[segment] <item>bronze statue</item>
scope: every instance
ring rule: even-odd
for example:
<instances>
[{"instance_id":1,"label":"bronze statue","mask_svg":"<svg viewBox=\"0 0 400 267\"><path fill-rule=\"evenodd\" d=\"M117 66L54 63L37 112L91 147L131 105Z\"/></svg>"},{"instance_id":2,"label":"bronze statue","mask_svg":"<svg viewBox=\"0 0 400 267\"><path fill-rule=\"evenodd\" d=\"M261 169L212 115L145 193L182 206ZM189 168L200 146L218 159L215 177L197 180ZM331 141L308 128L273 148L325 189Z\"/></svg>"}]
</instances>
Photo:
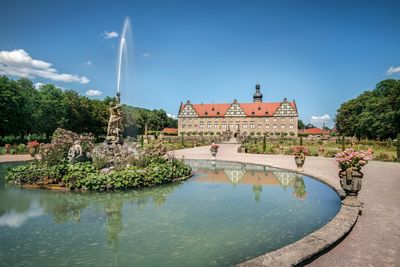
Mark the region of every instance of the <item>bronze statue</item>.
<instances>
[{"instance_id":1,"label":"bronze statue","mask_svg":"<svg viewBox=\"0 0 400 267\"><path fill-rule=\"evenodd\" d=\"M108 124L106 141L110 143L121 143L123 142L122 137L123 130L121 106L120 101L120 93L117 93L116 102L117 103L111 102L110 101L109 113L110 111L110 116Z\"/></svg>"}]
</instances>

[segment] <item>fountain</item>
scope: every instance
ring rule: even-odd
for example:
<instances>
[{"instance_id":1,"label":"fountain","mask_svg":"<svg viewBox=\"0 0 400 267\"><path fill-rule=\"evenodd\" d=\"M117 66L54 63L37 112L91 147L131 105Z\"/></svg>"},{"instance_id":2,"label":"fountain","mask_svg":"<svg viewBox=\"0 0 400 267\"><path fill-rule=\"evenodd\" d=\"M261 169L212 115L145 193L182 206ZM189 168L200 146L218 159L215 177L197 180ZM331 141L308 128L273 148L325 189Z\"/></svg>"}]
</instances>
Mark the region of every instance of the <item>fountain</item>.
<instances>
[{"instance_id":1,"label":"fountain","mask_svg":"<svg viewBox=\"0 0 400 267\"><path fill-rule=\"evenodd\" d=\"M117 84L116 101L115 103L111 102L109 110L110 114L107 130L107 134L106 141L109 145L116 144L123 144L123 132L122 113L121 98L120 100L121 94L120 90L121 82L121 74L123 59L124 55L124 62L127 63L127 37L130 32L130 22L129 17L126 17L124 23L123 30L121 35L118 54L117 71Z\"/></svg>"},{"instance_id":2,"label":"fountain","mask_svg":"<svg viewBox=\"0 0 400 267\"><path fill-rule=\"evenodd\" d=\"M124 131L123 123L121 99L121 80L122 64L127 62L127 55L128 51L127 46L127 37L130 33L130 21L128 17L125 20L119 46L117 66L117 88L115 102L110 102L109 113L110 113L107 130L107 135L104 143L96 147L93 151L93 160L98 163L102 162L103 164L102 168L106 173L118 165L118 162L124 162L128 159L139 155L138 147L134 144L128 145L124 144L123 135L123 129Z\"/></svg>"},{"instance_id":3,"label":"fountain","mask_svg":"<svg viewBox=\"0 0 400 267\"><path fill-rule=\"evenodd\" d=\"M140 146L135 142L123 140L123 115L121 99L122 78L128 76L121 73L127 69L127 49L129 42L129 19L127 18L124 23L124 27L121 37L117 60L117 90L115 100L110 103L109 109L109 117L105 141L99 144L95 144L93 135L78 134L65 129L56 129L50 144L42 145L39 150L40 160L11 171L7 177L8 182L32 188L42 188L58 190L108 190L144 187L184 180L189 178L192 174L191 168L184 163L171 157L166 157L166 149L162 143L152 144L145 148Z\"/></svg>"}]
</instances>

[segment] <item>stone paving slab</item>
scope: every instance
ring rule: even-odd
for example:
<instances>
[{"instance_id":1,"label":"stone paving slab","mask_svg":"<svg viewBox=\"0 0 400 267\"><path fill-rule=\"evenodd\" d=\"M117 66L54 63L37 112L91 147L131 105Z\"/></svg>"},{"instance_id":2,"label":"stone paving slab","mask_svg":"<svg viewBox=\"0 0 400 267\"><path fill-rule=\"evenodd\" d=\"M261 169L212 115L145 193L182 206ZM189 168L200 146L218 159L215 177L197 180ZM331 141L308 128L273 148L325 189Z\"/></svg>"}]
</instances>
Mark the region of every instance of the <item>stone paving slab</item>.
<instances>
[{"instance_id":1,"label":"stone paving slab","mask_svg":"<svg viewBox=\"0 0 400 267\"><path fill-rule=\"evenodd\" d=\"M400 164L387 162L371 161L363 169L364 176L362 189L358 197L364 204L363 215L358 217L357 222L347 236L328 250L321 253L306 262L306 266L400 266ZM216 160L226 160L267 165L292 170L296 169L293 156L283 155L237 154L238 145L228 144L221 144ZM332 158L314 157L307 157L304 167L305 174L320 178L339 192L341 192L338 175L338 168ZM176 158L211 159L209 146L178 150L173 152ZM266 261L271 266L291 266L283 259L274 263ZM291 251L286 251L282 257L289 257ZM311 239L310 243L314 242L312 238L317 238L319 229ZM334 233L336 228L327 230ZM328 224L319 230L324 229Z\"/></svg>"},{"instance_id":2,"label":"stone paving slab","mask_svg":"<svg viewBox=\"0 0 400 267\"><path fill-rule=\"evenodd\" d=\"M18 155L0 155L0 163L6 162L23 161L27 161L35 159L28 154L20 154Z\"/></svg>"}]
</instances>

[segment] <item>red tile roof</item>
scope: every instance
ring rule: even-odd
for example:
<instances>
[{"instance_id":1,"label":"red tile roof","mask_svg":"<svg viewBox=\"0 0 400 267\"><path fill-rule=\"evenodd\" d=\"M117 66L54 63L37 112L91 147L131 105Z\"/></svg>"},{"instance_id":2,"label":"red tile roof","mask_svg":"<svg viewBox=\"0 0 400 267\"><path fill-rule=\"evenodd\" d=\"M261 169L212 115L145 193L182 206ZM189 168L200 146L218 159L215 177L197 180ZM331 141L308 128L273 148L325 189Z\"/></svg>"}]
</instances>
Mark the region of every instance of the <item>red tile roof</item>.
<instances>
[{"instance_id":1,"label":"red tile roof","mask_svg":"<svg viewBox=\"0 0 400 267\"><path fill-rule=\"evenodd\" d=\"M231 105L232 104L192 104L193 107L196 111L198 115L198 116L203 117L203 116L216 117L223 117Z\"/></svg>"},{"instance_id":2,"label":"red tile roof","mask_svg":"<svg viewBox=\"0 0 400 267\"><path fill-rule=\"evenodd\" d=\"M310 129L306 129L305 128L304 133L314 135L321 135L323 134L323 130L319 128L308 128Z\"/></svg>"},{"instance_id":3,"label":"red tile roof","mask_svg":"<svg viewBox=\"0 0 400 267\"><path fill-rule=\"evenodd\" d=\"M178 129L176 128L164 128L162 131L163 133L168 134L178 134Z\"/></svg>"},{"instance_id":4,"label":"red tile roof","mask_svg":"<svg viewBox=\"0 0 400 267\"><path fill-rule=\"evenodd\" d=\"M270 103L262 102L255 102L251 103L239 103L240 107L245 111L246 116L272 116L275 112L280 106L282 102L268 102ZM227 104L191 104L197 113L201 117L221 117L225 116L226 111L231 107L231 104ZM289 102L290 106L293 107L297 111L295 102ZM182 110L183 106L179 109Z\"/></svg>"}]
</instances>

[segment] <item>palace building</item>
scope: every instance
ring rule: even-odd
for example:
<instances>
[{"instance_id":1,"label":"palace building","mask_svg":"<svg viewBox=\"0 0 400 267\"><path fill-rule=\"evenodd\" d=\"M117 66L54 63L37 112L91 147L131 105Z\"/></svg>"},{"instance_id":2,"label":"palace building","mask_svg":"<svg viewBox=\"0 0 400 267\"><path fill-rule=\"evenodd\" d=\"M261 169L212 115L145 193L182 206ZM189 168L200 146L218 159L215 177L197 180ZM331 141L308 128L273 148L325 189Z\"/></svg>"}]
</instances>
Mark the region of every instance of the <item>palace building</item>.
<instances>
[{"instance_id":1,"label":"palace building","mask_svg":"<svg viewBox=\"0 0 400 267\"><path fill-rule=\"evenodd\" d=\"M179 110L178 121L178 132L208 132L221 133L226 132L235 137L238 133L246 135L268 133L272 135L282 134L290 136L297 136L298 130L298 113L296 104L294 100L290 102L285 98L280 102L263 102L263 96L260 91L260 85L256 84L252 103L240 103L235 99L232 103L212 104L193 104L188 100L185 104L181 103Z\"/></svg>"}]
</instances>

